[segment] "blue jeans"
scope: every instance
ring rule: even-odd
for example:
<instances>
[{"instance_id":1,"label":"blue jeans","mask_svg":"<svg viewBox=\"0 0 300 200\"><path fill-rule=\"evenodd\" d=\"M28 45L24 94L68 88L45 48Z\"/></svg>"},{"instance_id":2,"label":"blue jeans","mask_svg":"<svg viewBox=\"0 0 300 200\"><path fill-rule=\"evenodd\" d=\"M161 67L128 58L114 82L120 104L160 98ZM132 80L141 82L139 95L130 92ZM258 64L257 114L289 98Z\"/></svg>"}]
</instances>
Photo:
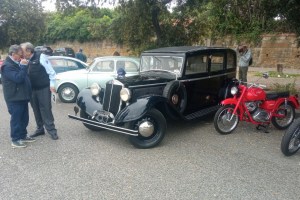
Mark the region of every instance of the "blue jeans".
<instances>
[{"instance_id":1,"label":"blue jeans","mask_svg":"<svg viewBox=\"0 0 300 200\"><path fill-rule=\"evenodd\" d=\"M11 137L12 141L16 141L22 139L24 139L27 135L27 128L29 121L28 103L27 101L21 102L7 102L8 111L11 116L10 124L11 132Z\"/></svg>"}]
</instances>

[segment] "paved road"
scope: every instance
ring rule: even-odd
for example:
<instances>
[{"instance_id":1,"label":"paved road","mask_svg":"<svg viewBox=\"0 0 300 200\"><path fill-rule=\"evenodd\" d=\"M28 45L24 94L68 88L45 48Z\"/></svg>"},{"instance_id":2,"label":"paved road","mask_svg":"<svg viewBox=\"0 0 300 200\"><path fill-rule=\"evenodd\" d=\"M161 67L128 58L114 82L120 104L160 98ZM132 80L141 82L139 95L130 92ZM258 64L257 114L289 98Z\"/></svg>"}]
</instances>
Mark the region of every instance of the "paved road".
<instances>
[{"instance_id":1,"label":"paved road","mask_svg":"<svg viewBox=\"0 0 300 200\"><path fill-rule=\"evenodd\" d=\"M3 100L2 87L0 85L0 107L1 111L0 138L0 194L1 200L64 199L131 199L135 200L172 199L252 199L299 199L300 171L300 153L288 158L282 155L279 148L283 132L271 128L271 133L267 134L257 131L253 125L240 123L238 128L233 134L225 136L217 134L213 127L212 118L191 123L169 123L167 135L159 147L143 150L134 148L127 140L125 136L108 132L93 132L88 130L80 123L67 118L67 114L72 112L74 104L65 104L58 102L53 108L60 139L55 142L47 135L38 138L36 142L23 149L12 149L10 145L9 130L9 117ZM31 111L30 124L28 128L29 132L33 132L35 127Z\"/></svg>"}]
</instances>

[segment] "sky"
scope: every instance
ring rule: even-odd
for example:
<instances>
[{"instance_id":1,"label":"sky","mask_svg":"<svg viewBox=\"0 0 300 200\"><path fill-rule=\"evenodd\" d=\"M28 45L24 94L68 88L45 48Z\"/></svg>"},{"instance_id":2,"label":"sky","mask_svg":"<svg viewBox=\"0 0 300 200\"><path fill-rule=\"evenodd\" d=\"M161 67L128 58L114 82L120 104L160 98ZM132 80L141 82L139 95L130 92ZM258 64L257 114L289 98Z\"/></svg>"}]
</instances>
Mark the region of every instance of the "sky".
<instances>
[{"instance_id":1,"label":"sky","mask_svg":"<svg viewBox=\"0 0 300 200\"><path fill-rule=\"evenodd\" d=\"M45 11L51 11L51 12L56 10L55 7L55 0L48 0L44 2L43 1L42 5Z\"/></svg>"}]
</instances>

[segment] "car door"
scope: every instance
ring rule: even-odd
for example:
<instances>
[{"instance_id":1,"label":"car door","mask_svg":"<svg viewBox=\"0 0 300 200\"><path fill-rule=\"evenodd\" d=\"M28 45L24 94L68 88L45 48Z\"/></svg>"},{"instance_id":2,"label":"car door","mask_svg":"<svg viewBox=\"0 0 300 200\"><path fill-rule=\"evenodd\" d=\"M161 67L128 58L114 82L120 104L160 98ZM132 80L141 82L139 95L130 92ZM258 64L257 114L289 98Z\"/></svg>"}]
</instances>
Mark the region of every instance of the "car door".
<instances>
[{"instance_id":1,"label":"car door","mask_svg":"<svg viewBox=\"0 0 300 200\"><path fill-rule=\"evenodd\" d=\"M186 60L186 64L184 74L184 82L187 92L187 103L186 114L191 113L206 107L211 104L210 99L211 86L210 85L208 66L209 66L209 51L202 51L200 52L195 52L188 54Z\"/></svg>"},{"instance_id":2,"label":"car door","mask_svg":"<svg viewBox=\"0 0 300 200\"><path fill-rule=\"evenodd\" d=\"M96 83L100 84L101 87L105 87L106 82L115 78L116 76L116 64L114 60L113 59L110 59L106 60L99 60L93 64L93 65L89 71L88 73L87 82L87 86L89 86L94 83Z\"/></svg>"}]
</instances>

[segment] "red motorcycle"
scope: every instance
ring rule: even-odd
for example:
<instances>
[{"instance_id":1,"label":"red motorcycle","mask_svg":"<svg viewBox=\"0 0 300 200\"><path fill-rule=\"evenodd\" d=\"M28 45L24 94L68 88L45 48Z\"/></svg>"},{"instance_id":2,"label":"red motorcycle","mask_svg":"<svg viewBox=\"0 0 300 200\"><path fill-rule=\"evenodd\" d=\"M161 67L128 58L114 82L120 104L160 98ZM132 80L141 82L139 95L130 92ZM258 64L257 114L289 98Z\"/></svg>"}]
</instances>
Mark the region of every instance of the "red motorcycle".
<instances>
[{"instance_id":1,"label":"red motorcycle","mask_svg":"<svg viewBox=\"0 0 300 200\"><path fill-rule=\"evenodd\" d=\"M267 133L270 122L278 129L282 130L288 128L295 118L295 109L300 107L296 96L289 95L289 92L267 92L263 90L266 86L254 83L244 83L235 79L230 91L233 97L225 99L221 103L222 107L216 112L214 119L214 128L221 134L228 134L235 130L240 120L241 121L245 121L257 125L257 129L263 128ZM268 73L264 73L263 77L268 79Z\"/></svg>"}]
</instances>

